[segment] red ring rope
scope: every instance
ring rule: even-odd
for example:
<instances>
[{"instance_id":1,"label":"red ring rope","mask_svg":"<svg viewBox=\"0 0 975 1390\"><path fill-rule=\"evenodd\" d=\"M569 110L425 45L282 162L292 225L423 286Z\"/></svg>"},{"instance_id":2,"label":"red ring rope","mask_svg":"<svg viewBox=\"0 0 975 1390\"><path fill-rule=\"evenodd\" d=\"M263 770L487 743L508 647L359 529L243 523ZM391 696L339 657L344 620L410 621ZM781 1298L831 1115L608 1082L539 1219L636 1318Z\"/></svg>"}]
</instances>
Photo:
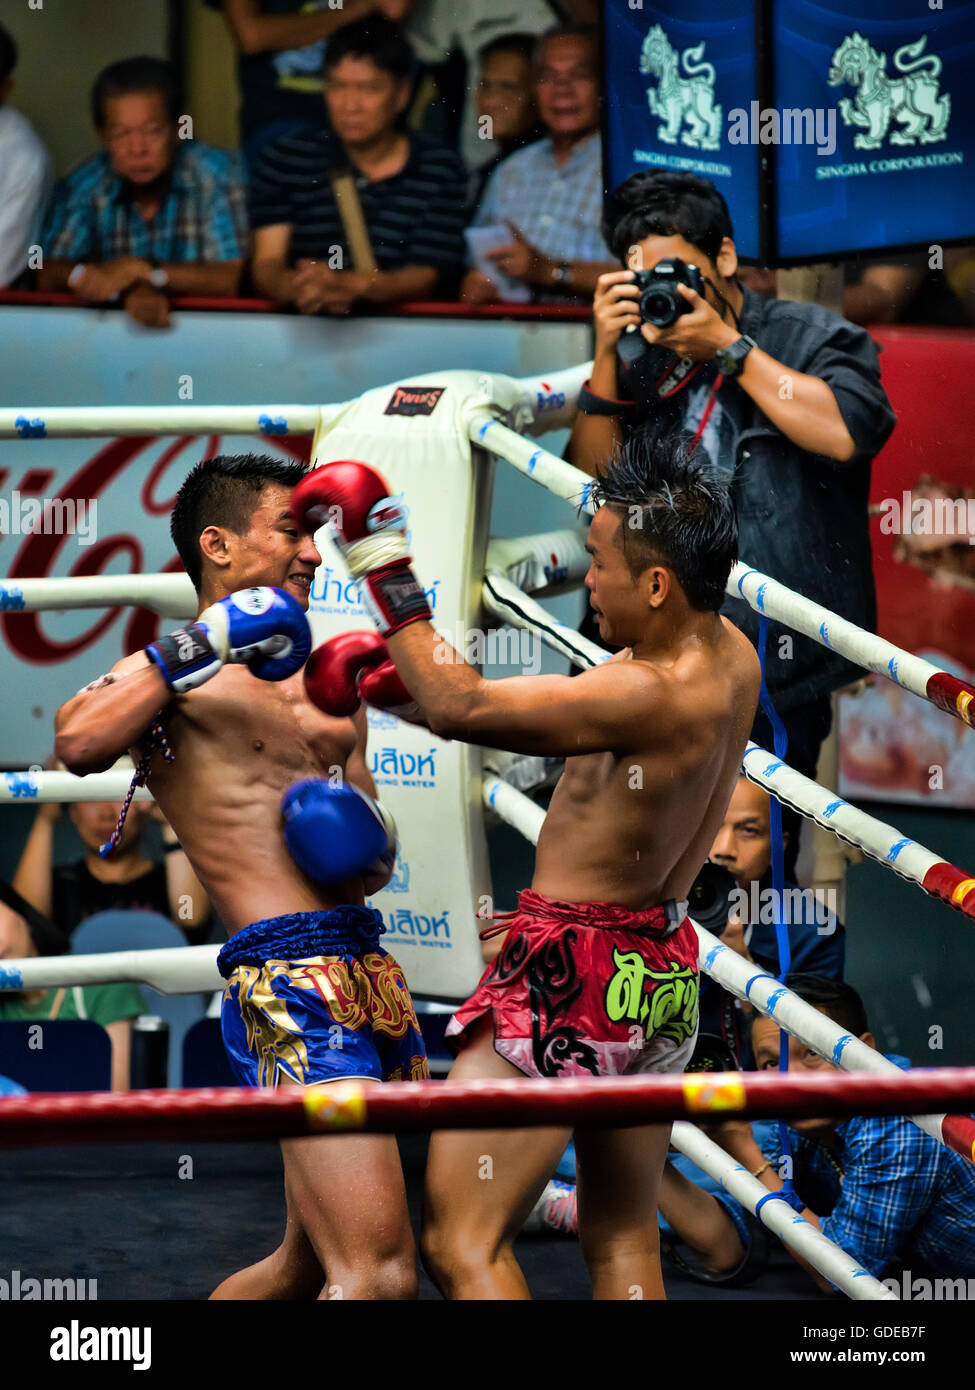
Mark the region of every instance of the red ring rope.
<instances>
[{"instance_id":1,"label":"red ring rope","mask_svg":"<svg viewBox=\"0 0 975 1390\"><path fill-rule=\"evenodd\" d=\"M172 1090L34 1095L0 1099L0 1148L66 1143L156 1141L183 1138L229 1141L347 1131L382 1133L440 1129L522 1127L537 1125L631 1125L728 1116L762 1118L918 1113L975 1105L975 1067L908 1071L895 1076L831 1072L778 1075L729 1072L622 1078L366 1084L350 1081L309 1088ZM955 1115L945 1121L945 1142L975 1162L975 1119Z\"/></svg>"}]
</instances>

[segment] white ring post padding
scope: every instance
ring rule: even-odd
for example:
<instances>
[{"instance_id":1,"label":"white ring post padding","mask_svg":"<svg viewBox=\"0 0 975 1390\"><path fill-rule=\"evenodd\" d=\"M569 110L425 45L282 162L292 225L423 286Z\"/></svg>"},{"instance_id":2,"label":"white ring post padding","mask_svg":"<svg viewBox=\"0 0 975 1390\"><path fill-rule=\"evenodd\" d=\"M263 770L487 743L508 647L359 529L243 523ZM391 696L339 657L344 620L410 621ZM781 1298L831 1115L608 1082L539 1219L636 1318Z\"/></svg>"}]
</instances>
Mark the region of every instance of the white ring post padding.
<instances>
[{"instance_id":1,"label":"white ring post padding","mask_svg":"<svg viewBox=\"0 0 975 1390\"><path fill-rule=\"evenodd\" d=\"M195 617L198 607L197 595L187 574L152 574L104 575L0 581L0 606L0 610L39 611L54 609L83 609L118 605L144 607L175 620Z\"/></svg>"},{"instance_id":2,"label":"white ring post padding","mask_svg":"<svg viewBox=\"0 0 975 1390\"><path fill-rule=\"evenodd\" d=\"M133 770L112 770L80 777L67 772L43 771L8 772L0 775L0 803L47 802L60 803L98 801L123 802L132 780ZM134 801L153 801L148 788L140 787L135 790Z\"/></svg>"},{"instance_id":3,"label":"white ring post padding","mask_svg":"<svg viewBox=\"0 0 975 1390\"><path fill-rule=\"evenodd\" d=\"M770 975L757 969L755 965L725 945L715 936L695 923L699 944L699 967L719 984L749 1003L832 1064L846 1070L858 1070L887 1075L898 1074L902 1070L877 1051L840 1027ZM907 1116L920 1128L941 1143L943 1114Z\"/></svg>"},{"instance_id":4,"label":"white ring post padding","mask_svg":"<svg viewBox=\"0 0 975 1390\"><path fill-rule=\"evenodd\" d=\"M766 973L757 971L754 965L721 943L717 938L694 922L699 942L699 966L702 971L771 1018L780 1026L832 1063L844 1069L897 1074L901 1069L863 1042L847 1032ZM503 791L496 790L497 779L485 778L483 788L484 803L536 845L544 818L542 810L523 793L506 784L501 784ZM909 1116L920 1127L942 1143L941 1127L943 1115Z\"/></svg>"},{"instance_id":5,"label":"white ring post padding","mask_svg":"<svg viewBox=\"0 0 975 1390\"><path fill-rule=\"evenodd\" d=\"M853 662L887 678L924 699L928 699L927 684L931 677L939 673L939 668L924 660L861 628L759 571L738 563L732 569L727 589L728 594L743 597L755 611L785 624Z\"/></svg>"},{"instance_id":6,"label":"white ring post padding","mask_svg":"<svg viewBox=\"0 0 975 1390\"><path fill-rule=\"evenodd\" d=\"M8 960L0 960L0 991L129 982L144 984L166 995L180 995L222 989L225 983L216 967L217 945L195 946Z\"/></svg>"},{"instance_id":7,"label":"white ring post padding","mask_svg":"<svg viewBox=\"0 0 975 1390\"><path fill-rule=\"evenodd\" d=\"M854 1300L898 1300L898 1295L870 1274L851 1256L800 1215L784 1199L774 1199L764 1203L758 1215L759 1220L826 1278ZM770 1191L694 1125L684 1120L673 1124L671 1143L683 1154L711 1177L753 1214L759 1201Z\"/></svg>"},{"instance_id":8,"label":"white ring post padding","mask_svg":"<svg viewBox=\"0 0 975 1390\"><path fill-rule=\"evenodd\" d=\"M932 867L945 861L916 842L904 836L893 827L854 807L834 793L789 767L773 754L749 741L742 762L742 771L751 781L774 794L778 799L845 841L858 847L873 859L891 869L900 876L923 887L924 878Z\"/></svg>"},{"instance_id":9,"label":"white ring post padding","mask_svg":"<svg viewBox=\"0 0 975 1390\"><path fill-rule=\"evenodd\" d=\"M506 379L519 393L513 406L508 407L505 413L514 428L536 436L552 431L569 427L577 413L578 395L585 381L591 377L592 361L572 367L561 369L549 375ZM492 374L486 374L487 383L493 384ZM507 396L506 390L497 393Z\"/></svg>"},{"instance_id":10,"label":"white ring post padding","mask_svg":"<svg viewBox=\"0 0 975 1390\"><path fill-rule=\"evenodd\" d=\"M190 436L210 433L229 434L313 434L324 414L336 413L344 407L300 404L280 405L209 406L188 404L160 406L48 406L0 409L0 438L19 438L123 436Z\"/></svg>"},{"instance_id":11,"label":"white ring post padding","mask_svg":"<svg viewBox=\"0 0 975 1390\"><path fill-rule=\"evenodd\" d=\"M561 530L509 538L491 538L488 543L485 564L486 572L499 572L527 593L551 593L577 585L583 580L590 563L581 532L572 530Z\"/></svg>"}]
</instances>

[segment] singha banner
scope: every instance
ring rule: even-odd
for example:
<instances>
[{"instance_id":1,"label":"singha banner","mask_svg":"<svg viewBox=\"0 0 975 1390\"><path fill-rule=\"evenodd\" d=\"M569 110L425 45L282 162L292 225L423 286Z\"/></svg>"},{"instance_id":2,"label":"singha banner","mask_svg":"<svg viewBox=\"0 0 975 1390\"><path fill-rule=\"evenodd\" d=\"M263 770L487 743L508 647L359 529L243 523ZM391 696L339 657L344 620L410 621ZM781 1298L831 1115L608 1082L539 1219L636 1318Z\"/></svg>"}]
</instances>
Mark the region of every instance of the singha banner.
<instances>
[{"instance_id":1,"label":"singha banner","mask_svg":"<svg viewBox=\"0 0 975 1390\"><path fill-rule=\"evenodd\" d=\"M975 3L939 7L916 0L887 0L883 6L858 0L709 0L605 0L607 92L606 167L608 189L642 167L683 168L711 179L729 201L740 255L773 264L828 259L855 252L970 239L975 233L975 184L963 167L975 157L975 91L969 73Z\"/></svg>"}]
</instances>

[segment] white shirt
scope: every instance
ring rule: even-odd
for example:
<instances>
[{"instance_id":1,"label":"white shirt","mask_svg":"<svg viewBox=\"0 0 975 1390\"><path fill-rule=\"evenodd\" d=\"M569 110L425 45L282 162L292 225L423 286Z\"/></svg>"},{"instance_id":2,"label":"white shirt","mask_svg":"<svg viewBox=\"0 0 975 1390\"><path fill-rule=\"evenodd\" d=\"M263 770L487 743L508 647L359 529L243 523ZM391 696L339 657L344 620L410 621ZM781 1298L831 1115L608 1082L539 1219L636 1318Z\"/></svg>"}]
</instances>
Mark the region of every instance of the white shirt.
<instances>
[{"instance_id":1,"label":"white shirt","mask_svg":"<svg viewBox=\"0 0 975 1390\"><path fill-rule=\"evenodd\" d=\"M6 105L0 107L0 287L8 287L27 266L29 246L38 244L41 219L51 184L51 162L47 149L26 117L14 107Z\"/></svg>"}]
</instances>

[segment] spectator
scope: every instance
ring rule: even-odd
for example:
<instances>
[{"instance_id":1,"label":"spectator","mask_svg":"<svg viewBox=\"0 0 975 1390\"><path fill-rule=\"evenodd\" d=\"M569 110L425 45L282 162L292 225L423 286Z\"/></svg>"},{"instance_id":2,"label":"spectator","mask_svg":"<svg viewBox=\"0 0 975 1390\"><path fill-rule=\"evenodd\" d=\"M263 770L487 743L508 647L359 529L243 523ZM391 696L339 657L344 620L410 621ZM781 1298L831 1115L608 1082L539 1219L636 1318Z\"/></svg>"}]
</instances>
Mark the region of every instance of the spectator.
<instances>
[{"instance_id":1,"label":"spectator","mask_svg":"<svg viewBox=\"0 0 975 1390\"><path fill-rule=\"evenodd\" d=\"M845 285L842 304L845 317L854 323L863 325L893 323L954 327L965 326L967 321L964 305L952 287L943 269L930 267L928 251L899 253L895 262L889 258L889 253L859 257L845 265Z\"/></svg>"},{"instance_id":2,"label":"spectator","mask_svg":"<svg viewBox=\"0 0 975 1390\"><path fill-rule=\"evenodd\" d=\"M481 50L479 57L480 70L475 99L477 116L495 152L489 161L479 166L472 175L470 204L475 210L480 202L489 178L500 163L515 151L544 137L545 131L539 120L533 84L533 57L536 41L532 34L512 33L495 38Z\"/></svg>"},{"instance_id":3,"label":"spectator","mask_svg":"<svg viewBox=\"0 0 975 1390\"><path fill-rule=\"evenodd\" d=\"M211 8L220 9L238 53L238 81L241 94L240 123L241 150L249 167L253 166L266 145L284 133L321 128L325 116L321 99L321 83L327 40L345 26L378 13L398 22L408 15L412 0L346 0L338 7L321 0L215 0L205 0Z\"/></svg>"},{"instance_id":4,"label":"spectator","mask_svg":"<svg viewBox=\"0 0 975 1390\"><path fill-rule=\"evenodd\" d=\"M632 268L601 277L594 301L596 333L595 363L569 443L572 463L592 474L634 427L677 429L692 434L720 473L734 476L738 501L740 559L872 632L877 621L868 518L871 463L896 423L880 380L877 350L866 332L815 304L779 301L740 287L728 208L714 185L691 174L653 170L631 175L607 202L604 231L620 266L637 256L646 271L673 256L698 267L705 278L705 299L684 285L678 292L688 307L666 329L641 322ZM788 763L807 776L815 776L820 747L832 724L830 693L861 675L857 668L812 640L771 623L766 648L766 688L789 736ZM743 600L727 598L723 613L757 642L760 618ZM798 816L785 810L784 825L790 832L786 869L792 874L798 849ZM774 746L768 717L760 710L751 737L764 748ZM675 376L681 358L697 365L687 375ZM599 640L588 620L582 631Z\"/></svg>"},{"instance_id":5,"label":"spectator","mask_svg":"<svg viewBox=\"0 0 975 1390\"><path fill-rule=\"evenodd\" d=\"M48 152L31 124L8 100L16 82L13 76L19 54L15 41L8 31L0 24L0 288L12 287L23 276L27 268L29 247L38 240L42 208L47 196L51 170Z\"/></svg>"},{"instance_id":6,"label":"spectator","mask_svg":"<svg viewBox=\"0 0 975 1390\"><path fill-rule=\"evenodd\" d=\"M539 302L580 301L594 290L599 276L613 263L599 226L603 197L600 122L599 30L583 24L552 31L540 39L536 50L534 86L539 115L549 135L510 156L493 172L472 225L478 227L508 226L512 236L489 251L486 258L504 275L530 286ZM460 297L467 303L488 303L500 298L497 287L485 272L474 268L465 276Z\"/></svg>"},{"instance_id":7,"label":"spectator","mask_svg":"<svg viewBox=\"0 0 975 1390\"><path fill-rule=\"evenodd\" d=\"M116 983L0 993L0 1021L90 1019L106 1029L112 1044L112 1090L126 1090L129 1085L131 1046L131 1020L146 1012L143 997L137 985ZM67 954L68 938L25 902L17 903L17 893L4 884L0 906L0 960Z\"/></svg>"},{"instance_id":8,"label":"spectator","mask_svg":"<svg viewBox=\"0 0 975 1390\"><path fill-rule=\"evenodd\" d=\"M268 147L255 170L251 191L254 234L253 280L259 291L283 304L294 304L301 313L346 313L356 302L381 303L433 297L441 280L457 276L463 255L464 172L457 156L421 135L404 133L399 123L409 99L413 54L398 27L381 18L346 26L329 42L325 62L325 99L332 131L285 135Z\"/></svg>"},{"instance_id":9,"label":"spectator","mask_svg":"<svg viewBox=\"0 0 975 1390\"><path fill-rule=\"evenodd\" d=\"M778 973L778 949L775 927L772 921L771 880L772 848L768 794L742 775L738 779L732 797L709 855L710 862L730 871L749 904L749 915L743 919L733 911L722 941L773 975ZM782 910L788 928L792 969L842 980L845 957L845 930L834 914L807 894L800 895L796 882L785 876Z\"/></svg>"},{"instance_id":10,"label":"spectator","mask_svg":"<svg viewBox=\"0 0 975 1390\"><path fill-rule=\"evenodd\" d=\"M169 62L140 56L110 65L99 74L92 91L92 115L105 151L83 162L56 185L42 236L44 264L37 281L44 290L71 290L86 304L119 300L133 319L147 326L164 326L169 320L168 295L232 296L237 290L246 247L245 197L237 156L179 137L180 96L175 72Z\"/></svg>"},{"instance_id":11,"label":"spectator","mask_svg":"<svg viewBox=\"0 0 975 1390\"><path fill-rule=\"evenodd\" d=\"M68 864L54 866L54 831L62 809L58 803L40 804L14 877L14 886L35 910L52 919L56 927L69 937L81 921L99 912L136 909L156 912L174 921L193 940L202 940L210 918L210 902L172 831L155 805L133 801L115 851L103 860L98 852L115 828L122 804L106 802L71 802L69 816L84 846L84 856ZM143 853L143 831L151 815L162 825L164 863L155 863Z\"/></svg>"},{"instance_id":12,"label":"spectator","mask_svg":"<svg viewBox=\"0 0 975 1390\"><path fill-rule=\"evenodd\" d=\"M491 157L478 130L474 98L474 83L465 79L476 70L479 54L491 41L518 31L538 37L559 22L598 24L598 0L463 0L413 0L412 11L406 27L409 38L422 63L437 70L439 83L450 103L449 130L458 136L462 158L471 169ZM452 80L459 69L460 80Z\"/></svg>"},{"instance_id":13,"label":"spectator","mask_svg":"<svg viewBox=\"0 0 975 1390\"><path fill-rule=\"evenodd\" d=\"M778 940L774 919L772 889L772 845L768 794L744 777L740 776L709 856L709 863L730 876L748 905L732 901L724 930L714 927L724 944L776 977L780 970ZM789 873L785 877L781 911L788 933L791 958L789 968L842 979L845 960L845 930L834 914L808 894L802 893ZM742 1013L748 1018L752 1010L704 974L700 982L700 1027L703 1032L719 1035L734 1054L737 1065L753 1066L747 1027L740 1028ZM707 864L702 872L702 881L711 872ZM791 832L785 831L783 837L787 847ZM745 917L734 909L740 905Z\"/></svg>"},{"instance_id":14,"label":"spectator","mask_svg":"<svg viewBox=\"0 0 975 1390\"><path fill-rule=\"evenodd\" d=\"M964 1158L943 1146L903 1116L841 1119L814 1118L791 1121L795 1189L807 1206L802 1215L879 1279L909 1267L915 1274L955 1278L975 1276L975 1170ZM803 999L852 1034L874 1047L862 999L849 985L808 973L788 977L787 984ZM769 1191L782 1189L776 1125L760 1128L761 1146L747 1122L730 1122L719 1127L715 1137L747 1169L758 1174ZM759 1070L778 1066L779 1031L772 1019L755 1017L752 1041ZM827 1069L831 1065L797 1039L789 1037L789 1066L800 1071ZM906 1069L911 1065L905 1057L890 1055L889 1060ZM817 1285L827 1291L831 1286L810 1268Z\"/></svg>"}]
</instances>

